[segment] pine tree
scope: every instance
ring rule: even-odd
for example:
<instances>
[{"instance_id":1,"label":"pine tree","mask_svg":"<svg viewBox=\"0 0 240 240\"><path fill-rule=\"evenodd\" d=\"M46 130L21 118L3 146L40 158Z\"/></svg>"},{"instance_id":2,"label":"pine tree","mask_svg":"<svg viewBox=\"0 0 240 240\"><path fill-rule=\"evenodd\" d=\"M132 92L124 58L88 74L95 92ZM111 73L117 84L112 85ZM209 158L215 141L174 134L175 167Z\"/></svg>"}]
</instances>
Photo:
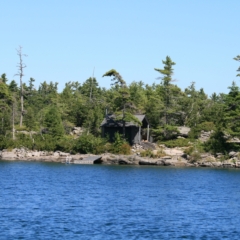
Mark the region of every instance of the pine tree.
<instances>
[{"instance_id":1,"label":"pine tree","mask_svg":"<svg viewBox=\"0 0 240 240\"><path fill-rule=\"evenodd\" d=\"M141 125L141 124L137 118L132 115L130 111L127 111L127 107L128 109L135 108L130 100L130 97L129 90L125 82L122 77L115 69L111 69L103 75L103 77L107 76L112 77L113 84L118 91L116 92L118 95L115 99L120 103L116 113L121 119L123 126L123 138L125 138L125 125L127 121L133 121ZM119 111L123 112L122 113L121 115Z\"/></svg>"},{"instance_id":2,"label":"pine tree","mask_svg":"<svg viewBox=\"0 0 240 240\"><path fill-rule=\"evenodd\" d=\"M165 125L168 125L169 123L169 115L171 112L171 105L172 97L171 90L171 86L173 71L175 69L171 68L175 65L175 61L174 63L169 56L167 56L165 62L163 59L162 63L164 64L164 68L162 69L155 68L153 69L163 75L162 79L163 93L164 111L165 121Z\"/></svg>"},{"instance_id":3,"label":"pine tree","mask_svg":"<svg viewBox=\"0 0 240 240\"><path fill-rule=\"evenodd\" d=\"M240 62L240 55L238 55L234 58L233 59L235 60L239 62ZM236 70L239 71L240 71L240 67ZM236 75L236 76L240 76L240 73Z\"/></svg>"},{"instance_id":4,"label":"pine tree","mask_svg":"<svg viewBox=\"0 0 240 240\"><path fill-rule=\"evenodd\" d=\"M48 133L49 134L53 137L58 139L64 135L64 129L62 121L61 116L56 107L55 106L51 106L53 107L50 107L45 116L45 126L47 127Z\"/></svg>"}]
</instances>

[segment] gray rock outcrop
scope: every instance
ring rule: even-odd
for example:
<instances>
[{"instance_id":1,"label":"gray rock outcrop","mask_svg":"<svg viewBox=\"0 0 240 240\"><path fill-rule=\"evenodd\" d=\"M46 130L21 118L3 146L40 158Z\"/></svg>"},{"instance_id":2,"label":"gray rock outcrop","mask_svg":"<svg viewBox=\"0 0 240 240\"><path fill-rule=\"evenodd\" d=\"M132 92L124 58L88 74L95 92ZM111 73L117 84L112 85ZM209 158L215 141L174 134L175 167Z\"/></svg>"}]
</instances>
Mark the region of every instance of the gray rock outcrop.
<instances>
[{"instance_id":1,"label":"gray rock outcrop","mask_svg":"<svg viewBox=\"0 0 240 240\"><path fill-rule=\"evenodd\" d=\"M178 135L182 137L188 137L188 135L191 129L189 127L181 126L177 128L179 132Z\"/></svg>"}]
</instances>

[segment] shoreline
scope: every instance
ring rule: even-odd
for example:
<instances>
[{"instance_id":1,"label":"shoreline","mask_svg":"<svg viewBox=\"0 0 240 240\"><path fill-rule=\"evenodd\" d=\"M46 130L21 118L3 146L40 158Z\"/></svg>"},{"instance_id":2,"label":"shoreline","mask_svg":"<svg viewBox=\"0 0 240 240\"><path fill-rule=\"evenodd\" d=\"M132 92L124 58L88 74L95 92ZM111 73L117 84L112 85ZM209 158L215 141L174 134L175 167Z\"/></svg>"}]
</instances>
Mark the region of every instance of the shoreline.
<instances>
[{"instance_id":1,"label":"shoreline","mask_svg":"<svg viewBox=\"0 0 240 240\"><path fill-rule=\"evenodd\" d=\"M57 152L37 151L31 151L24 149L15 149L11 151L4 150L0 152L0 161L11 161L34 162L44 162L78 164L91 164L114 165L133 165L158 166L186 167L228 168L240 168L240 161L230 159L222 161L208 157L209 158L202 158L197 161L193 162L179 155L170 156L166 156L159 158L155 158L141 157L135 154L131 155L118 155L107 153L102 154L98 155L90 154L77 154L75 155L58 151ZM92 160L85 161L90 158Z\"/></svg>"}]
</instances>

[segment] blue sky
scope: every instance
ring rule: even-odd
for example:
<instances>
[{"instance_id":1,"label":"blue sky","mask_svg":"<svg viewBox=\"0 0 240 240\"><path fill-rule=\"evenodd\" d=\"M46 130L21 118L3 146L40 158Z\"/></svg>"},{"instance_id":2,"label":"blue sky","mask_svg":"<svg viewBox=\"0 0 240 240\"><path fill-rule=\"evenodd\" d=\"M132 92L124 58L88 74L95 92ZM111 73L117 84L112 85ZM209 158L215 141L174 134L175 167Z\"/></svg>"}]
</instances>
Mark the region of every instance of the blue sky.
<instances>
[{"instance_id":1,"label":"blue sky","mask_svg":"<svg viewBox=\"0 0 240 240\"><path fill-rule=\"evenodd\" d=\"M110 77L101 78L104 73L113 68L119 72L127 83L140 80L147 84L158 83L159 74L153 68L163 68L162 61L168 54L176 64L174 68L174 75L175 83L183 90L194 81L197 89L204 88L205 92L210 95L214 92L228 92L228 88L234 79L240 85L236 70L240 64L232 59L240 53L239 11L240 5L240 0L197 0L76 0L10 0L6 1L0 0L1 13L0 18L1 39L0 50L0 74L6 73L9 80L15 79L19 83L19 78L13 75L17 73L16 66L19 60L15 50L20 44L23 48L23 52L29 56L23 59L26 64L24 82L28 82L30 77L35 78L37 88L40 82L47 81L59 82L59 92L64 88L66 82L75 81L82 83L94 73L101 87L109 88L111 83Z\"/></svg>"}]
</instances>

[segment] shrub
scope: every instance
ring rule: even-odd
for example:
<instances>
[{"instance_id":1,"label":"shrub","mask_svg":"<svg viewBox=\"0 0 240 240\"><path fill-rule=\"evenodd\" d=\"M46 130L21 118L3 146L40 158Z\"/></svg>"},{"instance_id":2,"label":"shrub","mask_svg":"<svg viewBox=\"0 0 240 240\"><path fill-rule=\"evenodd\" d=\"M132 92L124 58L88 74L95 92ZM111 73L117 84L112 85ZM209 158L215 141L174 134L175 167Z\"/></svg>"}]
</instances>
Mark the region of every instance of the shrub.
<instances>
[{"instance_id":1,"label":"shrub","mask_svg":"<svg viewBox=\"0 0 240 240\"><path fill-rule=\"evenodd\" d=\"M141 157L158 158L165 156L166 156L166 153L162 150L164 149L159 149L156 153L149 149L142 151L140 154Z\"/></svg>"},{"instance_id":2,"label":"shrub","mask_svg":"<svg viewBox=\"0 0 240 240\"><path fill-rule=\"evenodd\" d=\"M190 155L190 161L192 162L196 162L201 159L201 154L197 151L193 151Z\"/></svg>"},{"instance_id":3,"label":"shrub","mask_svg":"<svg viewBox=\"0 0 240 240\"><path fill-rule=\"evenodd\" d=\"M77 140L74 147L73 148L74 151L84 153L82 154L91 153L98 154L106 151L104 146L106 142L105 139L97 137L91 134L86 134L86 133L82 135L77 139Z\"/></svg>"},{"instance_id":4,"label":"shrub","mask_svg":"<svg viewBox=\"0 0 240 240\"><path fill-rule=\"evenodd\" d=\"M171 148L178 147L185 147L190 146L191 142L190 144L189 139L182 138L178 138L180 139L177 139L165 141L158 142L159 144L163 144L167 147Z\"/></svg>"},{"instance_id":5,"label":"shrub","mask_svg":"<svg viewBox=\"0 0 240 240\"><path fill-rule=\"evenodd\" d=\"M152 158L154 156L152 151L148 149L146 150L145 150L141 152L140 151L140 156L143 157L148 157Z\"/></svg>"},{"instance_id":6,"label":"shrub","mask_svg":"<svg viewBox=\"0 0 240 240\"><path fill-rule=\"evenodd\" d=\"M12 149L14 145L13 142L14 141L10 138L8 138L4 136L0 136L0 147L1 151L3 149Z\"/></svg>"},{"instance_id":7,"label":"shrub","mask_svg":"<svg viewBox=\"0 0 240 240\"><path fill-rule=\"evenodd\" d=\"M156 129L154 129L152 130L152 134L154 138L154 139L159 140L164 140L173 139L177 137L177 135L179 132L176 126L166 125L164 127L160 127Z\"/></svg>"},{"instance_id":8,"label":"shrub","mask_svg":"<svg viewBox=\"0 0 240 240\"><path fill-rule=\"evenodd\" d=\"M205 151L204 147L202 143L198 141L194 142L196 143L191 143L191 145L189 145L189 147L184 150L184 153L188 155L190 155L194 152L198 152L201 153L205 152Z\"/></svg>"},{"instance_id":9,"label":"shrub","mask_svg":"<svg viewBox=\"0 0 240 240\"><path fill-rule=\"evenodd\" d=\"M74 149L74 147L76 143L77 139L76 141L72 136L66 136L62 138L57 141L56 146L56 150L62 151L64 152L68 152L73 154L76 153Z\"/></svg>"},{"instance_id":10,"label":"shrub","mask_svg":"<svg viewBox=\"0 0 240 240\"><path fill-rule=\"evenodd\" d=\"M16 131L28 131L27 127L23 125L21 127L17 125L15 126L14 126Z\"/></svg>"},{"instance_id":11,"label":"shrub","mask_svg":"<svg viewBox=\"0 0 240 240\"><path fill-rule=\"evenodd\" d=\"M128 143L124 143L118 148L118 152L114 152L120 154L129 155L131 152L131 148L129 144Z\"/></svg>"},{"instance_id":12,"label":"shrub","mask_svg":"<svg viewBox=\"0 0 240 240\"><path fill-rule=\"evenodd\" d=\"M111 145L110 152L116 154L120 154L129 155L131 152L131 146L121 137L119 133L115 133L115 136L113 144Z\"/></svg>"},{"instance_id":13,"label":"shrub","mask_svg":"<svg viewBox=\"0 0 240 240\"><path fill-rule=\"evenodd\" d=\"M214 154L219 153L223 153L227 150L229 149L230 144L228 144L224 136L224 133L220 130L218 130L213 133L208 141L204 143L204 146L205 150Z\"/></svg>"},{"instance_id":14,"label":"shrub","mask_svg":"<svg viewBox=\"0 0 240 240\"><path fill-rule=\"evenodd\" d=\"M205 131L209 132L209 131L213 130L214 132L216 129L216 128L213 122L202 122L202 123L197 125L194 127L192 127L189 133L189 138L195 139L198 138L202 130Z\"/></svg>"},{"instance_id":15,"label":"shrub","mask_svg":"<svg viewBox=\"0 0 240 240\"><path fill-rule=\"evenodd\" d=\"M184 153L190 156L190 160L191 162L195 162L199 160L200 158L201 160L201 154L202 152L203 154L204 150L203 146L201 142L197 142L197 141L193 144L195 145L192 145L184 150Z\"/></svg>"}]
</instances>

